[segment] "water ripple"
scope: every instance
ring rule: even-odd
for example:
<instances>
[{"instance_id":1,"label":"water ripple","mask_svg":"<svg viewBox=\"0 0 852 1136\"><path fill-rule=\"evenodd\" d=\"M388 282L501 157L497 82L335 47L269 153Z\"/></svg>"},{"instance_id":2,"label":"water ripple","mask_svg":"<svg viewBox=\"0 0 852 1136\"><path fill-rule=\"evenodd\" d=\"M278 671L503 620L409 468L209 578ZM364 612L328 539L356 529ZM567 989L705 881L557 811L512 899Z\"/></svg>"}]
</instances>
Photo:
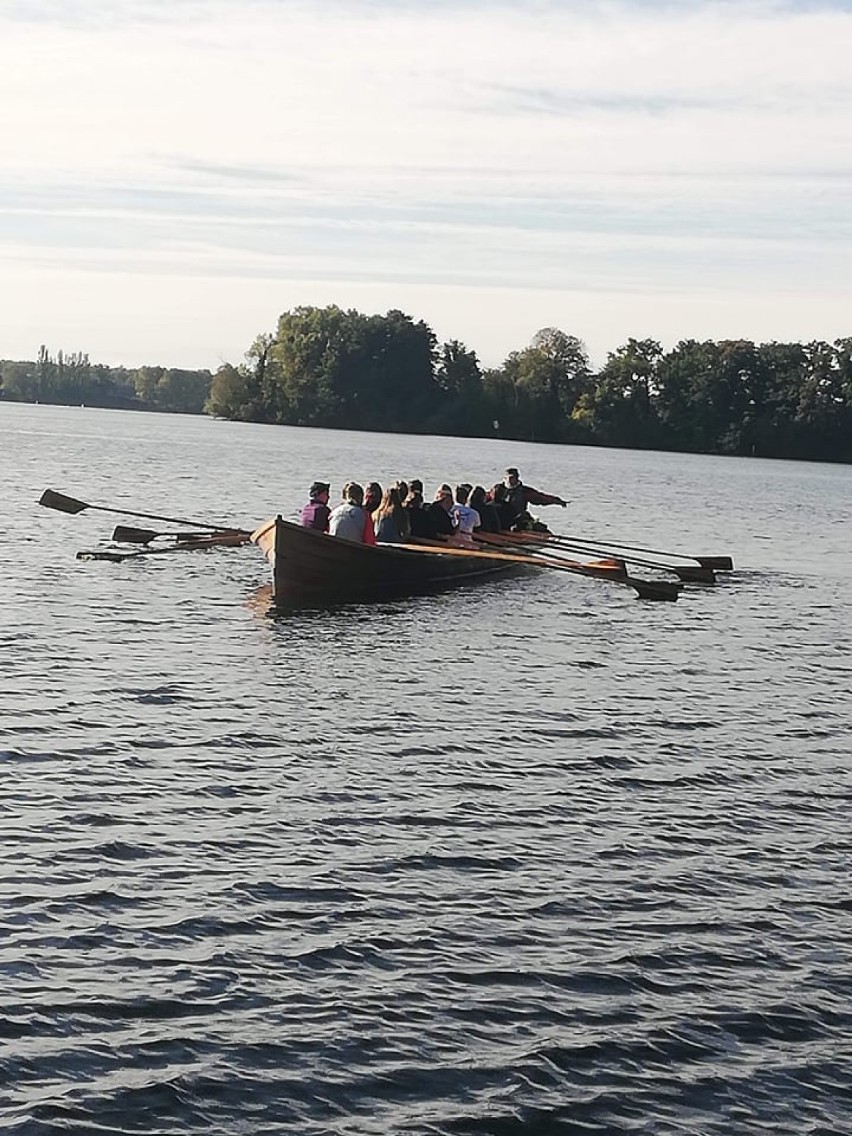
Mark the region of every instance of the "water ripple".
<instances>
[{"instance_id":1,"label":"water ripple","mask_svg":"<svg viewBox=\"0 0 852 1136\"><path fill-rule=\"evenodd\" d=\"M531 480L573 486L571 525L641 543L654 531L665 548L700 535L702 548L734 553L745 567L715 589L686 589L677 605L646 605L598 580L508 580L441 596L270 619L257 594L265 569L251 549L123 566L73 562L73 551L103 536L97 517L50 517L32 507L43 485L78 485L93 499L135 499L129 436L157 471L156 496L180 515L217 512L225 494L236 518L293 510L306 468L339 480L355 471L416 471L439 482L464 459L482 472L522 458L504 443L330 433L0 404L0 415L25 416L33 428L0 448L0 528L38 538L0 542L5 603L0 613L0 1128L14 1136L241 1133L257 1136L550 1136L555 1133L732 1136L841 1133L852 1130L848 1067L852 996L849 873L852 572L820 552L821 533L848 530L849 470L755 462L558 447L522 447ZM187 452L217 478L187 475Z\"/></svg>"}]
</instances>

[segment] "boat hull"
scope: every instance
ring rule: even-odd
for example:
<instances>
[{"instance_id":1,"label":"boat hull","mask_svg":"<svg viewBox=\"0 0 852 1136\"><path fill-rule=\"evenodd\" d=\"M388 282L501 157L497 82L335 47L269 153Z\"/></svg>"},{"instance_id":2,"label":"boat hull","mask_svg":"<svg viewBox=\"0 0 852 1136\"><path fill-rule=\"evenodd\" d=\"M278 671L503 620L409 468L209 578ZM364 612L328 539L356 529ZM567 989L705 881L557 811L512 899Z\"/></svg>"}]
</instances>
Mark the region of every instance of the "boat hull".
<instances>
[{"instance_id":1,"label":"boat hull","mask_svg":"<svg viewBox=\"0 0 852 1136\"><path fill-rule=\"evenodd\" d=\"M272 568L274 602L280 606L324 605L369 600L395 595L418 594L524 570L524 566L487 556L461 557L440 551L404 549L386 545L370 546L341 539L285 521L279 517L259 527L250 537L265 554Z\"/></svg>"}]
</instances>

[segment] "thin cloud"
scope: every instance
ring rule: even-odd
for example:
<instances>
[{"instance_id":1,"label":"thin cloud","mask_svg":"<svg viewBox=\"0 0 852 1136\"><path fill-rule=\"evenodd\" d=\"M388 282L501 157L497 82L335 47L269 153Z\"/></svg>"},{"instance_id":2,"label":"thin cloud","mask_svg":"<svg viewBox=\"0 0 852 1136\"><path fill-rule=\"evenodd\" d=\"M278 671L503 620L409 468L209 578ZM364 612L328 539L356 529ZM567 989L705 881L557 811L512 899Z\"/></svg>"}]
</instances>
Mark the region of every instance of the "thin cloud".
<instances>
[{"instance_id":1,"label":"thin cloud","mask_svg":"<svg viewBox=\"0 0 852 1136\"><path fill-rule=\"evenodd\" d=\"M852 35L852 4L443 3L275 3L258 0L130 0L95 20L91 4L28 2L5 6L0 19L0 100L15 111L0 122L5 177L0 192L0 258L9 327L32 326L15 276L39 264L52 273L126 274L144 304L163 273L186 276L188 289L203 276L266 281L273 309L296 284L326 285L329 302L364 283L429 297L437 311L449 287L468 297L445 334L467 338L480 289L523 290L532 330L542 321L534 315L543 291L613 297L600 325L615 340L629 321L625 297L684 289L723 295L776 294L793 283L850 295L851 234L847 203L852 192L852 87L845 49ZM0 343L0 354L22 353L26 344ZM60 319L44 301L40 319ZM93 309L92 326L110 315Z\"/></svg>"}]
</instances>

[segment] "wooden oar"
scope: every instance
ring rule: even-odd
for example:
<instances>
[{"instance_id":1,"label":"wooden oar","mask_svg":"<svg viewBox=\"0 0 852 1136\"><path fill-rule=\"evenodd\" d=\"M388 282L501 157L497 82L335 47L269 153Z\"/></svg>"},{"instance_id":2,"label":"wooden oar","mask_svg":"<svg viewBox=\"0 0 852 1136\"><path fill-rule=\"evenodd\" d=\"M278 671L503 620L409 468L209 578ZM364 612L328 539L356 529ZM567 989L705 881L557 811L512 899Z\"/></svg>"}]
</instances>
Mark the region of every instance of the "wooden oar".
<instances>
[{"instance_id":1,"label":"wooden oar","mask_svg":"<svg viewBox=\"0 0 852 1136\"><path fill-rule=\"evenodd\" d=\"M568 538L549 533L530 531L524 531L515 533L499 534L499 539L510 543L515 542L521 545L535 545L540 548L554 545L572 551L604 556L618 556L615 551L594 546L574 543ZM629 555L621 558L639 566L652 568L674 574L682 581L711 584L715 582L715 576L712 570L704 567L676 566ZM483 534L489 537L497 534Z\"/></svg>"},{"instance_id":2,"label":"wooden oar","mask_svg":"<svg viewBox=\"0 0 852 1136\"><path fill-rule=\"evenodd\" d=\"M529 567L554 569L587 576L603 576L617 583L628 585L636 591L640 598L661 601L676 601L682 585L665 582L639 580L622 573L616 564L612 570L605 570L599 565L586 566L540 556L533 558L528 555L471 549L450 545L434 546L439 543L430 541L424 544L395 544L394 548L433 555L437 552L448 555L521 564Z\"/></svg>"},{"instance_id":3,"label":"wooden oar","mask_svg":"<svg viewBox=\"0 0 852 1136\"><path fill-rule=\"evenodd\" d=\"M158 538L172 537L179 542L198 539L202 534L196 533L166 532L120 525L115 527L111 539L119 543L126 543L147 544ZM208 535L213 535L217 530L209 530Z\"/></svg>"},{"instance_id":4,"label":"wooden oar","mask_svg":"<svg viewBox=\"0 0 852 1136\"><path fill-rule=\"evenodd\" d=\"M530 544L522 543L516 539L518 534L502 534L475 532L473 536L475 541L486 547L504 547L508 549L516 549L518 553L526 556L529 561L536 562L543 556L547 557L552 555L540 543ZM625 578L629 575L626 563L623 559L611 556L591 561L576 561L553 555L558 562L575 568L583 574L608 577L618 576ZM556 553L562 552L561 548L557 548Z\"/></svg>"},{"instance_id":5,"label":"wooden oar","mask_svg":"<svg viewBox=\"0 0 852 1136\"><path fill-rule=\"evenodd\" d=\"M112 507L106 507L87 503L47 488L43 493L39 501L40 505L73 515L88 509L154 520L177 525L185 525L210 531L232 533L244 531L234 526L170 517Z\"/></svg>"},{"instance_id":6,"label":"wooden oar","mask_svg":"<svg viewBox=\"0 0 852 1136\"><path fill-rule=\"evenodd\" d=\"M584 574L627 575L626 564L617 558L609 558L603 561L596 561L592 563L570 560L559 557L559 563L576 569ZM506 547L515 548L526 557L527 561L539 560L538 547L530 548L514 543L507 535L485 534L482 538L479 532L473 534L474 540L478 540L493 536L495 545L501 546L505 543ZM460 545L442 540L422 537L412 537L407 547L413 545L431 548L435 550L460 549L464 551L482 551L470 546ZM391 548L401 547L396 544L390 544Z\"/></svg>"},{"instance_id":7,"label":"wooden oar","mask_svg":"<svg viewBox=\"0 0 852 1136\"><path fill-rule=\"evenodd\" d=\"M207 537L195 537L169 546L157 548L147 548L133 552L122 552L103 549L77 551L76 558L80 560L97 560L115 562L121 562L128 559L181 551L190 551L221 547L233 547L247 543L249 537L243 533L223 533Z\"/></svg>"},{"instance_id":8,"label":"wooden oar","mask_svg":"<svg viewBox=\"0 0 852 1136\"><path fill-rule=\"evenodd\" d=\"M624 551L583 544L572 543L569 538L551 535L544 544L554 543L571 551L580 551L585 553L601 555L619 555L629 563L662 571L675 575L683 582L714 584L716 580L714 571L706 566L674 565L633 555ZM532 533L533 538L539 534Z\"/></svg>"},{"instance_id":9,"label":"wooden oar","mask_svg":"<svg viewBox=\"0 0 852 1136\"><path fill-rule=\"evenodd\" d=\"M652 549L641 546L634 546L614 541L608 541L615 549L625 551L632 551L675 559L688 560L694 561L704 568L716 571L732 571L734 567L732 558L727 556L697 556L675 552ZM562 539L584 543L584 538L564 535ZM597 544L597 538L592 537L591 541ZM562 534L550 534L557 537Z\"/></svg>"}]
</instances>

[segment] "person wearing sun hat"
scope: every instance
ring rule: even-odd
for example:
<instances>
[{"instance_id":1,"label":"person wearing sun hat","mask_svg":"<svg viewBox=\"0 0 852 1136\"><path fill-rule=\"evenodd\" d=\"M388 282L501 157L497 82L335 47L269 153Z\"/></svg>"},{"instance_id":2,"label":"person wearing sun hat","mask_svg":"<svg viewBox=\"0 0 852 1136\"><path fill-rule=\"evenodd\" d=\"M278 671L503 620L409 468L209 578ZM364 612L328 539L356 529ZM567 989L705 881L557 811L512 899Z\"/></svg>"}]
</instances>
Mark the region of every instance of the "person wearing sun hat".
<instances>
[{"instance_id":1,"label":"person wearing sun hat","mask_svg":"<svg viewBox=\"0 0 852 1136\"><path fill-rule=\"evenodd\" d=\"M309 491L309 502L301 509L300 520L302 526L324 532L328 532L330 512L328 505L330 484L320 481L313 481Z\"/></svg>"}]
</instances>

